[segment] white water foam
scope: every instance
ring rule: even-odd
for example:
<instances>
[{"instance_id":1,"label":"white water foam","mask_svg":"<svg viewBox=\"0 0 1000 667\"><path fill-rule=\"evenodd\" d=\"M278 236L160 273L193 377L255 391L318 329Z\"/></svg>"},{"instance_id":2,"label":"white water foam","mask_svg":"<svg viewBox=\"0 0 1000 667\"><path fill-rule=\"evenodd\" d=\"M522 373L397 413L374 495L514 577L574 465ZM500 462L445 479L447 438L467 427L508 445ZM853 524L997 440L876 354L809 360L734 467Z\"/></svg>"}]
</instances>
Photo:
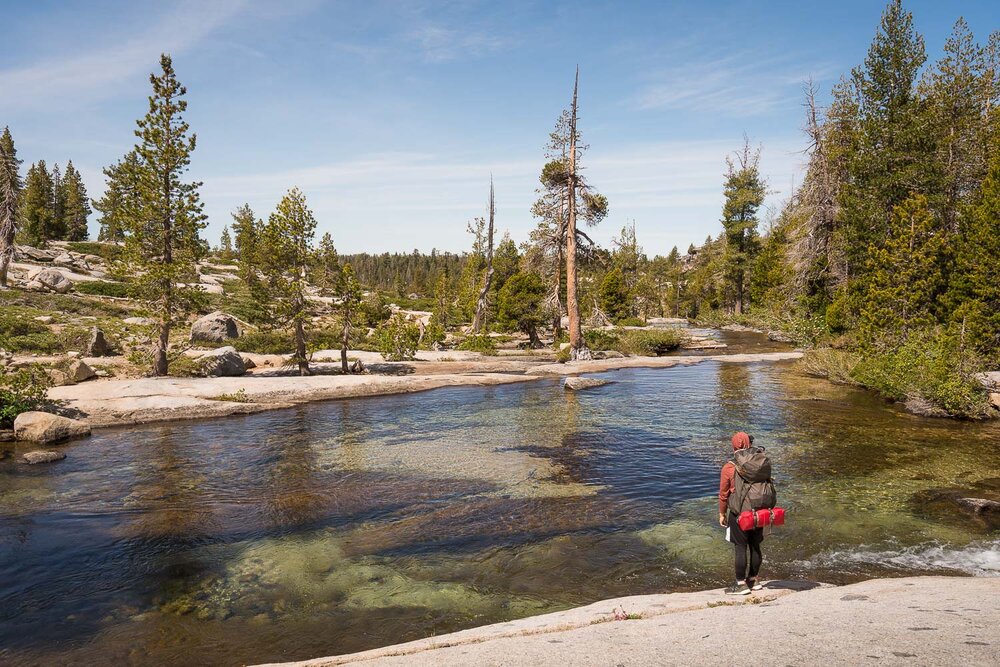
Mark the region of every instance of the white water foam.
<instances>
[{"instance_id":1,"label":"white water foam","mask_svg":"<svg viewBox=\"0 0 1000 667\"><path fill-rule=\"evenodd\" d=\"M800 565L808 567L830 567L834 568L855 565L872 565L913 572L943 571L964 573L975 576L1000 577L1000 539L990 541L973 542L964 547L956 547L934 543L923 544L896 550L867 550L863 547L857 550L827 552L807 561L799 561Z\"/></svg>"}]
</instances>

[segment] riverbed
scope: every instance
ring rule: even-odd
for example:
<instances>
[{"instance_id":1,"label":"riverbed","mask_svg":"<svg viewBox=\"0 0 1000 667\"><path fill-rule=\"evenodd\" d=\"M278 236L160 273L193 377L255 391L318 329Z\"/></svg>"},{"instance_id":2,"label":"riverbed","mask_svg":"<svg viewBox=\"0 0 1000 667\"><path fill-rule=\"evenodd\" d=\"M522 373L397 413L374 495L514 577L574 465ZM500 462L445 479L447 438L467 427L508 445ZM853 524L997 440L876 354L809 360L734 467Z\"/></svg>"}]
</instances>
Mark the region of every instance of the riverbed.
<instances>
[{"instance_id":1,"label":"riverbed","mask_svg":"<svg viewBox=\"0 0 1000 667\"><path fill-rule=\"evenodd\" d=\"M425 393L326 402L241 417L98 431L93 438L64 446L68 459L46 467L0 461L0 661L6 664L121 663L224 665L296 659L354 651L625 595L716 587L730 578L731 554L715 521L718 468L728 458L730 433L746 429L772 454L781 505L788 509L789 523L766 539L764 576L847 583L875 576L936 573L1000 576L1000 541L995 526L958 510L951 497L1000 495L1000 424L917 418L863 391L801 376L790 364L705 363L665 369L628 369L600 375L613 384L580 393L565 392L557 379L488 387L444 388Z\"/></svg>"}]
</instances>

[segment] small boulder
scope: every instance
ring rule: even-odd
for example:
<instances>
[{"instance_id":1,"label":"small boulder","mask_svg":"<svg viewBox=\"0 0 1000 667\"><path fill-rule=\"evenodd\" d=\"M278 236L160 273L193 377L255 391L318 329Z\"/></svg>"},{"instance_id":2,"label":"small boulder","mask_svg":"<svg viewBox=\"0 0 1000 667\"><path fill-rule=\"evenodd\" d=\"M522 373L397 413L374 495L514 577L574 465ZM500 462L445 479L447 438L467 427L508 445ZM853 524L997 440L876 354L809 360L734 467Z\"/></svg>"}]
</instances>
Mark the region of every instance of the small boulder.
<instances>
[{"instance_id":1,"label":"small boulder","mask_svg":"<svg viewBox=\"0 0 1000 667\"><path fill-rule=\"evenodd\" d=\"M90 340L87 347L87 355L93 357L100 357L107 356L110 351L110 346L107 341L103 332L99 327L92 327Z\"/></svg>"},{"instance_id":2,"label":"small boulder","mask_svg":"<svg viewBox=\"0 0 1000 667\"><path fill-rule=\"evenodd\" d=\"M130 325L143 326L151 326L157 322L151 318L141 317L128 317L123 320L123 323Z\"/></svg>"},{"instance_id":3,"label":"small boulder","mask_svg":"<svg viewBox=\"0 0 1000 667\"><path fill-rule=\"evenodd\" d=\"M50 378L53 386L64 386L72 383L68 374L68 373L58 369L50 368L45 371L47 376Z\"/></svg>"},{"instance_id":4,"label":"small boulder","mask_svg":"<svg viewBox=\"0 0 1000 667\"><path fill-rule=\"evenodd\" d=\"M1000 393L991 393L989 397L990 402L992 406L998 410L1000 410Z\"/></svg>"},{"instance_id":5,"label":"small boulder","mask_svg":"<svg viewBox=\"0 0 1000 667\"><path fill-rule=\"evenodd\" d=\"M980 516L989 515L1000 517L1000 502L984 498L968 497L962 497L957 500L958 504L968 511Z\"/></svg>"},{"instance_id":6,"label":"small boulder","mask_svg":"<svg viewBox=\"0 0 1000 667\"><path fill-rule=\"evenodd\" d=\"M48 315L45 315L34 317L34 320L46 325L52 323L54 319L53 316Z\"/></svg>"},{"instance_id":7,"label":"small boulder","mask_svg":"<svg viewBox=\"0 0 1000 667\"><path fill-rule=\"evenodd\" d=\"M30 276L29 289L49 291L61 294L67 294L73 286L73 282L57 269L47 268L37 271L34 275Z\"/></svg>"},{"instance_id":8,"label":"small boulder","mask_svg":"<svg viewBox=\"0 0 1000 667\"><path fill-rule=\"evenodd\" d=\"M65 453L48 450L38 450L25 453L22 458L23 462L30 465L53 462L65 459L66 457Z\"/></svg>"},{"instance_id":9,"label":"small boulder","mask_svg":"<svg viewBox=\"0 0 1000 667\"><path fill-rule=\"evenodd\" d=\"M246 370L250 370L256 368L257 364L249 357L244 356L242 357Z\"/></svg>"},{"instance_id":10,"label":"small boulder","mask_svg":"<svg viewBox=\"0 0 1000 667\"><path fill-rule=\"evenodd\" d=\"M577 391L602 386L608 384L610 381L595 378L577 377L567 377L564 383L564 389L568 391Z\"/></svg>"},{"instance_id":11,"label":"small boulder","mask_svg":"<svg viewBox=\"0 0 1000 667\"><path fill-rule=\"evenodd\" d=\"M68 253L64 252L54 258L53 263L57 265L63 266L72 267L76 262L73 256Z\"/></svg>"},{"instance_id":12,"label":"small boulder","mask_svg":"<svg viewBox=\"0 0 1000 667\"><path fill-rule=\"evenodd\" d=\"M83 361L78 359L70 363L68 370L68 377L74 382L79 383L96 377L95 371L87 364Z\"/></svg>"},{"instance_id":13,"label":"small boulder","mask_svg":"<svg viewBox=\"0 0 1000 667\"><path fill-rule=\"evenodd\" d=\"M31 411L19 414L14 421L14 430L16 439L26 441L41 443L55 442L71 438L89 436L91 432L90 426L75 420L45 412Z\"/></svg>"},{"instance_id":14,"label":"small boulder","mask_svg":"<svg viewBox=\"0 0 1000 667\"><path fill-rule=\"evenodd\" d=\"M235 318L221 311L215 311L196 320L192 326L191 333L191 342L197 342L220 343L240 337L240 331Z\"/></svg>"},{"instance_id":15,"label":"small boulder","mask_svg":"<svg viewBox=\"0 0 1000 667\"><path fill-rule=\"evenodd\" d=\"M767 334L768 339L772 341L786 343L795 344L799 342L792 334L780 331L769 331Z\"/></svg>"},{"instance_id":16,"label":"small boulder","mask_svg":"<svg viewBox=\"0 0 1000 667\"><path fill-rule=\"evenodd\" d=\"M209 376L228 377L243 376L246 371L246 365L241 355L231 346L225 346L212 351L198 358L204 373Z\"/></svg>"}]
</instances>

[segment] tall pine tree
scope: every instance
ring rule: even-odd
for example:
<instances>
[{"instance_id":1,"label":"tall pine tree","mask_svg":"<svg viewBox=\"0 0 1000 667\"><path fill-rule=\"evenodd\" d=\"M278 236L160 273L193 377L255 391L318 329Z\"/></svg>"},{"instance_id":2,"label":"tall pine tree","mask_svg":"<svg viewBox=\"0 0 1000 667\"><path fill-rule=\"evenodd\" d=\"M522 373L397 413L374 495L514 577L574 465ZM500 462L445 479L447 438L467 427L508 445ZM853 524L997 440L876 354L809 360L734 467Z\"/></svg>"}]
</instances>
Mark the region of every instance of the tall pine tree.
<instances>
[{"instance_id":1,"label":"tall pine tree","mask_svg":"<svg viewBox=\"0 0 1000 667\"><path fill-rule=\"evenodd\" d=\"M758 249L758 211L766 196L766 184L759 171L760 150L752 150L747 139L742 150L736 154L736 161L727 157L728 167L725 184L725 201L722 220L725 234L725 248L724 255L726 284L734 299L734 309L737 314L743 313L746 305L747 280L751 264Z\"/></svg>"},{"instance_id":2,"label":"tall pine tree","mask_svg":"<svg viewBox=\"0 0 1000 667\"><path fill-rule=\"evenodd\" d=\"M106 177L106 189L101 198L93 202L94 208L100 212L98 241L108 243L119 243L125 239L125 220L128 214L137 207L134 175L138 169L138 159L135 151L131 151L122 160L102 170Z\"/></svg>"},{"instance_id":3,"label":"tall pine tree","mask_svg":"<svg viewBox=\"0 0 1000 667\"><path fill-rule=\"evenodd\" d=\"M9 128L6 127L0 137L0 287L6 287L9 265L13 257L15 240L18 229L20 201L22 186L19 169L21 161L17 157L16 149Z\"/></svg>"},{"instance_id":4,"label":"tall pine tree","mask_svg":"<svg viewBox=\"0 0 1000 667\"><path fill-rule=\"evenodd\" d=\"M40 160L29 167L21 200L20 225L25 241L32 246L44 247L49 240L57 239L57 225L54 207L54 191L53 182L44 160Z\"/></svg>"},{"instance_id":5,"label":"tall pine tree","mask_svg":"<svg viewBox=\"0 0 1000 667\"><path fill-rule=\"evenodd\" d=\"M197 141L183 117L187 105L184 97L186 90L177 80L170 56L163 54L160 59L161 73L150 75L151 91L147 116L138 120L135 134L139 140L134 149L135 162L123 161L127 171L123 175L133 195L125 199L126 210L117 222L122 225L125 241L118 272L129 276L137 297L146 303L157 319L157 335L152 347L152 372L159 377L168 373L168 354L171 328L201 303L203 293L197 286L197 261L206 253L206 245L199 236L206 224L198 191L201 184L184 180Z\"/></svg>"},{"instance_id":6,"label":"tall pine tree","mask_svg":"<svg viewBox=\"0 0 1000 667\"><path fill-rule=\"evenodd\" d=\"M88 224L88 219L91 209L85 186L79 173L70 160L62 178L61 189L61 201L63 224L65 231L65 239L69 241L84 241L89 237Z\"/></svg>"}]
</instances>

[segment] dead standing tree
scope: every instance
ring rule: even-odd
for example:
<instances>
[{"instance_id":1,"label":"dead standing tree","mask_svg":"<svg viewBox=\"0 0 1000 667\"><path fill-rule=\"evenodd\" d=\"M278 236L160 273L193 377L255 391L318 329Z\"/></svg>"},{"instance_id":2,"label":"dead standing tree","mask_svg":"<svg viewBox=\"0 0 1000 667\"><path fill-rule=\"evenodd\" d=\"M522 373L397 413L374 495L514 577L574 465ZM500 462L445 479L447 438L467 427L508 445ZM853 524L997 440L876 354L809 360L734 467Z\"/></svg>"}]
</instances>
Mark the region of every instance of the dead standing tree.
<instances>
[{"instance_id":1,"label":"dead standing tree","mask_svg":"<svg viewBox=\"0 0 1000 667\"><path fill-rule=\"evenodd\" d=\"M472 328L473 333L479 334L485 322L488 294L491 287L494 271L493 263L495 219L495 201L493 180L491 176L489 201L486 261L486 267L484 283L479 295Z\"/></svg>"}]
</instances>

